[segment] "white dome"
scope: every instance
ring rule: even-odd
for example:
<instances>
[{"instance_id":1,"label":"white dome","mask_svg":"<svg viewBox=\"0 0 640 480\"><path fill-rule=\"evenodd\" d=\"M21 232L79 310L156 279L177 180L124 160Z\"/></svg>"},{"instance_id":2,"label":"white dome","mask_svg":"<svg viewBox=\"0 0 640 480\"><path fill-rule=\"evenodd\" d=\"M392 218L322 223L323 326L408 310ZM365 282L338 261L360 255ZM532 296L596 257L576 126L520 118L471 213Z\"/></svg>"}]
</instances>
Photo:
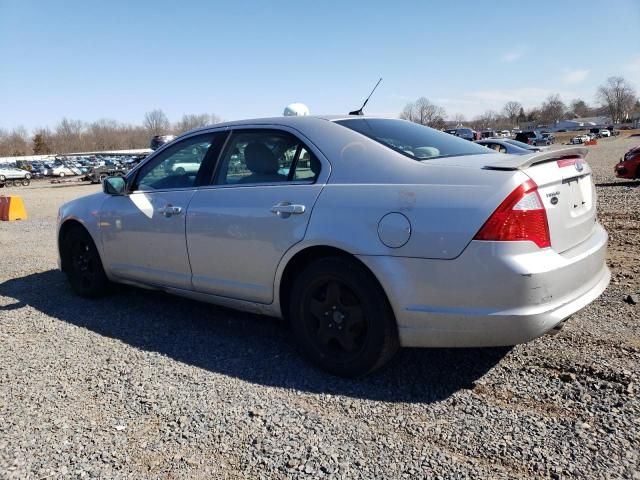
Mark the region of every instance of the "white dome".
<instances>
[{"instance_id":1,"label":"white dome","mask_svg":"<svg viewBox=\"0 0 640 480\"><path fill-rule=\"evenodd\" d=\"M305 104L299 103L291 103L284 109L283 116L309 116L309 108Z\"/></svg>"}]
</instances>

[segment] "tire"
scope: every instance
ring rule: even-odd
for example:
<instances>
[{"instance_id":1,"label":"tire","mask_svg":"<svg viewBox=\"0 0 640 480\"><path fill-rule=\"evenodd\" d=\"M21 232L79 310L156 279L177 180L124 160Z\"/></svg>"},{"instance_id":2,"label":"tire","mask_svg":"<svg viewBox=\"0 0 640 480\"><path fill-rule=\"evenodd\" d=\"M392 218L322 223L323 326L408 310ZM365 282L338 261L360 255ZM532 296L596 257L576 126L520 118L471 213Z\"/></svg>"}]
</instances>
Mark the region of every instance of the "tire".
<instances>
[{"instance_id":1,"label":"tire","mask_svg":"<svg viewBox=\"0 0 640 480\"><path fill-rule=\"evenodd\" d=\"M30 178L31 180L31 174L29 173L27 173L24 178L29 180Z\"/></svg>"},{"instance_id":2,"label":"tire","mask_svg":"<svg viewBox=\"0 0 640 480\"><path fill-rule=\"evenodd\" d=\"M62 266L75 293L82 297L89 298L96 298L104 295L109 292L110 283L104 271L98 251L89 233L82 227L74 226L65 234L61 247Z\"/></svg>"},{"instance_id":3,"label":"tire","mask_svg":"<svg viewBox=\"0 0 640 480\"><path fill-rule=\"evenodd\" d=\"M3 175L0 175L0 182L4 182L6 179L7 178Z\"/></svg>"},{"instance_id":4,"label":"tire","mask_svg":"<svg viewBox=\"0 0 640 480\"><path fill-rule=\"evenodd\" d=\"M30 185L30 179L28 178L26 178L22 180L21 183L22 186L26 186Z\"/></svg>"},{"instance_id":5,"label":"tire","mask_svg":"<svg viewBox=\"0 0 640 480\"><path fill-rule=\"evenodd\" d=\"M394 317L384 292L376 280L366 269L353 260L339 257L330 257L317 260L306 267L294 280L290 298L289 313L294 334L303 355L316 365L334 375L351 378L361 376L371 372L386 363L398 349L398 335Z\"/></svg>"},{"instance_id":6,"label":"tire","mask_svg":"<svg viewBox=\"0 0 640 480\"><path fill-rule=\"evenodd\" d=\"M7 179L5 183L7 187L13 187L14 185L14 181L10 179L8 181Z\"/></svg>"}]
</instances>

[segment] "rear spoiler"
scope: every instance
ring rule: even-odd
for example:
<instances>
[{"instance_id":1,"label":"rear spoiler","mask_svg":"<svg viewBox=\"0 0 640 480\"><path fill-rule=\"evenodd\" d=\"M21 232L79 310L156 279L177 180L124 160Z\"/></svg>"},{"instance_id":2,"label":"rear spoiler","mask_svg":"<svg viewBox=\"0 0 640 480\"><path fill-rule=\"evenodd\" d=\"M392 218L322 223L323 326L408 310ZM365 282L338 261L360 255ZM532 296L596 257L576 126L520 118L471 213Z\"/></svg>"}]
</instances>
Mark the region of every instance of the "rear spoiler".
<instances>
[{"instance_id":1,"label":"rear spoiler","mask_svg":"<svg viewBox=\"0 0 640 480\"><path fill-rule=\"evenodd\" d=\"M517 155L509 155L508 158L484 166L483 169L492 170L524 170L536 164L552 161L567 157L574 157L578 156L584 158L588 153L587 147L570 147L551 151L538 152L527 155L515 156Z\"/></svg>"}]
</instances>

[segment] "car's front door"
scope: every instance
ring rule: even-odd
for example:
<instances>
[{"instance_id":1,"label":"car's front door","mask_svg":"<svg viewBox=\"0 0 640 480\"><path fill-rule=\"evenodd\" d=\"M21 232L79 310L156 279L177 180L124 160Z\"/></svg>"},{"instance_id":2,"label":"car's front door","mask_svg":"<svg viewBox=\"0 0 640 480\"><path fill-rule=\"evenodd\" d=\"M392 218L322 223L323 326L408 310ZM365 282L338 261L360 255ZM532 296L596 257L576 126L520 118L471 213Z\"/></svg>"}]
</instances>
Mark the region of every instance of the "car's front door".
<instances>
[{"instance_id":1,"label":"car's front door","mask_svg":"<svg viewBox=\"0 0 640 480\"><path fill-rule=\"evenodd\" d=\"M104 202L100 215L105 268L115 277L147 284L187 289L191 289L191 274L185 238L185 218L187 209L197 186L210 181L214 162L227 134L222 132L194 135L165 148L142 165L128 187L129 193L121 196L111 196Z\"/></svg>"},{"instance_id":2,"label":"car's front door","mask_svg":"<svg viewBox=\"0 0 640 480\"><path fill-rule=\"evenodd\" d=\"M271 303L273 299L273 284L276 269L285 252L292 246L303 239L313 206L329 173L328 163L319 160L317 155L302 141L291 133L274 129L237 130L232 133L220 158L213 185L198 189L189 206L186 224L189 254L193 275L193 288L200 292L261 303Z\"/></svg>"}]
</instances>

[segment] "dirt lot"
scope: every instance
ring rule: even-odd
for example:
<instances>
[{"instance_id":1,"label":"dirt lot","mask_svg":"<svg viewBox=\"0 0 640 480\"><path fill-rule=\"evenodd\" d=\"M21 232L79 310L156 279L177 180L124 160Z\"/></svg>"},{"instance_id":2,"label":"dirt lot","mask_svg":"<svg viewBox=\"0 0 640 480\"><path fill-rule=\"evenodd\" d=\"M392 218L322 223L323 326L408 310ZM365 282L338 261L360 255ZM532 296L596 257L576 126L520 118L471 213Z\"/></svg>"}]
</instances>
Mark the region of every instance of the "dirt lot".
<instances>
[{"instance_id":1,"label":"dirt lot","mask_svg":"<svg viewBox=\"0 0 640 480\"><path fill-rule=\"evenodd\" d=\"M284 478L291 477L358 478L640 478L640 382L640 305L627 304L622 298L640 290L640 182L615 179L612 166L626 150L640 142L639 138L604 139L588 154L597 185L599 218L610 233L609 263L613 273L612 284L598 300L571 319L560 333L509 349L455 350L403 350L385 369L358 381L339 380L316 371L299 358L286 330L276 321L132 288L122 288L105 300L89 301L73 297L62 274L56 270L55 233L56 211L62 202L99 189L95 186L52 186L43 181L15 191L22 194L31 217L26 221L0 224L0 478Z\"/></svg>"}]
</instances>

